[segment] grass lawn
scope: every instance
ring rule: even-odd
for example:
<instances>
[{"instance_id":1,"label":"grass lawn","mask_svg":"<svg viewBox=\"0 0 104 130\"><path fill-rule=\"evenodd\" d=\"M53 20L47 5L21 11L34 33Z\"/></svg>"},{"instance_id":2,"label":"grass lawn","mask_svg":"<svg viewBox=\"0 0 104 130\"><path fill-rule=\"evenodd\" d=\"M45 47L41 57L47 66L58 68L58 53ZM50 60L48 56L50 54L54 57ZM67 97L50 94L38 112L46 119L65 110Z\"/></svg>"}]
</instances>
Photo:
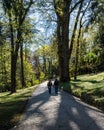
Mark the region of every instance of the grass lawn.
<instances>
[{"instance_id":1,"label":"grass lawn","mask_svg":"<svg viewBox=\"0 0 104 130\"><path fill-rule=\"evenodd\" d=\"M36 87L37 86L33 86L33 87L26 88L19 90L17 90L17 92L11 95L9 93L11 92L8 92L0 93L0 130L4 129L6 130L10 128L16 124L19 120L22 114L24 109L27 102L27 101Z\"/></svg>"},{"instance_id":2,"label":"grass lawn","mask_svg":"<svg viewBox=\"0 0 104 130\"><path fill-rule=\"evenodd\" d=\"M70 83L65 84L61 84L61 88L63 88L63 90L70 92L74 95L80 98L86 102L99 108L103 110L104 110L104 72L101 73L93 74L82 75L78 76L76 81L73 80L73 78L70 82Z\"/></svg>"}]
</instances>

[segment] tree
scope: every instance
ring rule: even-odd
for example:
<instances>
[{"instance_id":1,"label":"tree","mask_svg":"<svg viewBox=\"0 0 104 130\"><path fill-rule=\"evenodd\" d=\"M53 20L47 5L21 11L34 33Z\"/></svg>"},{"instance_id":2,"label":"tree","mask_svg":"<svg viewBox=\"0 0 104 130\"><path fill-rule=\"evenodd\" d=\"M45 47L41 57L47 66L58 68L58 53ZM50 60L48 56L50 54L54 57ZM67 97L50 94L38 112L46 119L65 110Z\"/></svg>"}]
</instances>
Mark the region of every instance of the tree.
<instances>
[{"instance_id":1,"label":"tree","mask_svg":"<svg viewBox=\"0 0 104 130\"><path fill-rule=\"evenodd\" d=\"M103 1L98 1L98 6L96 8L95 12L96 19L95 20L98 26L98 32L95 39L95 42L98 46L99 44L100 49L101 47L100 56L99 57L100 61L97 67L99 70L104 70L104 57L103 59L104 55L104 23L103 25L104 21L104 16L103 18L104 11L104 7L103 9L104 5L104 1L102 0ZM98 14L97 16L96 14L96 12ZM97 12L96 11L97 9Z\"/></svg>"},{"instance_id":2,"label":"tree","mask_svg":"<svg viewBox=\"0 0 104 130\"><path fill-rule=\"evenodd\" d=\"M57 17L57 35L58 45L58 49L59 65L60 75L60 79L62 82L66 82L70 80L69 69L69 55L70 51L69 46L69 25L70 17L71 13L82 0L77 2L73 7L73 8L70 7L71 5L72 0L54 0L54 6Z\"/></svg>"},{"instance_id":3,"label":"tree","mask_svg":"<svg viewBox=\"0 0 104 130\"><path fill-rule=\"evenodd\" d=\"M85 14L88 9L89 6L91 2L90 0L87 4L86 8L85 8L83 12L82 10L82 14L79 19L79 28L78 26L79 30L78 28L78 34L76 42L77 43L76 47L76 51L75 64L74 78L75 81L77 78L77 74L78 66L79 52L80 41L81 43L80 39L82 31L83 23L84 23L83 18ZM80 5L79 12L81 12L82 5L83 3ZM84 1L83 0L83 2L84 2Z\"/></svg>"},{"instance_id":4,"label":"tree","mask_svg":"<svg viewBox=\"0 0 104 130\"><path fill-rule=\"evenodd\" d=\"M11 93L17 92L16 91L16 67L18 55L18 51L20 47L22 36L23 29L22 27L25 20L27 14L33 2L32 0L28 1L27 2L22 0L20 1L13 1L15 0L11 1L3 0L3 5L9 18L10 34L11 34L10 38L11 36ZM13 24L13 23L15 23L16 27L15 29ZM16 30L16 33L14 36L14 30ZM14 38L16 34L16 39L14 42ZM14 17L15 19L16 20L14 21Z\"/></svg>"},{"instance_id":5,"label":"tree","mask_svg":"<svg viewBox=\"0 0 104 130\"><path fill-rule=\"evenodd\" d=\"M104 12L104 7L103 9L104 5L104 1L102 0L101 1L93 0L93 2L91 6L90 11L91 11L93 12L89 15L90 17L90 19L88 25L93 26L93 30L94 28L96 32L95 33L96 36L95 37L93 40L93 47L92 52L93 52L98 55L99 62L97 63L96 64L97 69L101 71L102 70L104 69L104 59L103 61L104 54L104 50L103 52L104 48L104 43L103 45L104 41L104 24L103 26L104 18L103 16Z\"/></svg>"},{"instance_id":6,"label":"tree","mask_svg":"<svg viewBox=\"0 0 104 130\"><path fill-rule=\"evenodd\" d=\"M57 67L58 69L57 60L57 43L56 38L54 35L51 39L50 44L48 45L43 44L46 42L43 40L41 40L42 42L40 47L35 51L34 56L34 61L35 69L39 71L39 70L44 71L42 72L46 75L44 76L51 77L55 75L57 75Z\"/></svg>"}]
</instances>

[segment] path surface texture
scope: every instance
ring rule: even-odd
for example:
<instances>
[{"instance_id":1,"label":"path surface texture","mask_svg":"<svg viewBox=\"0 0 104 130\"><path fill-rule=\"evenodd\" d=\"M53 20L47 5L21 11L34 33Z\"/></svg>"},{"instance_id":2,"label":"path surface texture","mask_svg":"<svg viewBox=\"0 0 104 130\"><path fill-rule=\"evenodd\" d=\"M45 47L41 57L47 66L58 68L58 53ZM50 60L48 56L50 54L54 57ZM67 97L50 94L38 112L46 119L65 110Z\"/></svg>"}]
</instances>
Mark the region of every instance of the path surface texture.
<instances>
[{"instance_id":1,"label":"path surface texture","mask_svg":"<svg viewBox=\"0 0 104 130\"><path fill-rule=\"evenodd\" d=\"M26 111L23 116L21 121L20 122L13 130L104 130L104 113L98 109L94 108L96 107L91 107L91 106L84 103L79 99L72 96L65 92L61 91L58 92L58 96L54 94L54 87L50 96L47 89L47 82L43 82L45 83L40 84L32 95L28 103Z\"/></svg>"}]
</instances>

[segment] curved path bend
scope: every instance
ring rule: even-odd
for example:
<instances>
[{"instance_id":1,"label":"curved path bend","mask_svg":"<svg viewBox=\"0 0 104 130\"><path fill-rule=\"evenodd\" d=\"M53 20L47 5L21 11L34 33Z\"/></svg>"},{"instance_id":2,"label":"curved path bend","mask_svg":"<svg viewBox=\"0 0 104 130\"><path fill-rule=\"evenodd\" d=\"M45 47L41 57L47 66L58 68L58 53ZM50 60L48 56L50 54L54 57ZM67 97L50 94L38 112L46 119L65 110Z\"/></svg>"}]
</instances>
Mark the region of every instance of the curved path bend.
<instances>
[{"instance_id":1,"label":"curved path bend","mask_svg":"<svg viewBox=\"0 0 104 130\"><path fill-rule=\"evenodd\" d=\"M65 92L61 91L59 91L58 95L55 95L54 93L54 88L51 95L48 94L46 83L47 85L47 82L43 82L45 83L40 84L32 95L28 103L27 108L24 114L23 115L22 119L20 122L13 130L104 130L104 113L98 109L87 104L82 102L81 100Z\"/></svg>"}]
</instances>

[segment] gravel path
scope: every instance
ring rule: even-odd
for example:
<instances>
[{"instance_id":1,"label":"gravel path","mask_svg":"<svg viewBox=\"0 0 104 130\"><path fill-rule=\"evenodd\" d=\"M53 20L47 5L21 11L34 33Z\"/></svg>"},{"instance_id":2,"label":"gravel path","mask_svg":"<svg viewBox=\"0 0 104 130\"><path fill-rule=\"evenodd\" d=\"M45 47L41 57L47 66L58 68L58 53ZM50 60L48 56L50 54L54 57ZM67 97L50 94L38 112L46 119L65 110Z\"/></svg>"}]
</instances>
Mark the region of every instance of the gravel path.
<instances>
[{"instance_id":1,"label":"gravel path","mask_svg":"<svg viewBox=\"0 0 104 130\"><path fill-rule=\"evenodd\" d=\"M63 92L64 91L59 91L58 95L55 95L54 93L54 88L51 95L48 94L46 83L47 85L47 82L43 82L45 83L40 84L33 94L28 103L26 111L23 116L23 117L18 126L12 129L15 130L104 130L104 113L98 109L94 108L96 107L91 107L91 106L84 103L79 99L72 96L67 93Z\"/></svg>"}]
</instances>

